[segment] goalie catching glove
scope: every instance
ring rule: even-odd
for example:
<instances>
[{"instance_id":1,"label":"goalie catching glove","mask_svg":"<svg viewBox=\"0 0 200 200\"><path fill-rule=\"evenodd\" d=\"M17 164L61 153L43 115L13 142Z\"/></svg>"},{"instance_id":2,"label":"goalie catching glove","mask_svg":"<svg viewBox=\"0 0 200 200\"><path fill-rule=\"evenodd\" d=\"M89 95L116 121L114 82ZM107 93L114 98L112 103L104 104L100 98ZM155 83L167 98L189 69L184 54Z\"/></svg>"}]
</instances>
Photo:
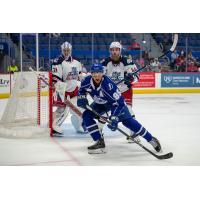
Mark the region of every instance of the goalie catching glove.
<instances>
[{"instance_id":1,"label":"goalie catching glove","mask_svg":"<svg viewBox=\"0 0 200 200\"><path fill-rule=\"evenodd\" d=\"M55 90L53 97L54 95L54 101L58 101L58 99L59 97L61 101L64 102L65 98L66 87L66 83L64 82L59 81L54 84Z\"/></svg>"}]
</instances>

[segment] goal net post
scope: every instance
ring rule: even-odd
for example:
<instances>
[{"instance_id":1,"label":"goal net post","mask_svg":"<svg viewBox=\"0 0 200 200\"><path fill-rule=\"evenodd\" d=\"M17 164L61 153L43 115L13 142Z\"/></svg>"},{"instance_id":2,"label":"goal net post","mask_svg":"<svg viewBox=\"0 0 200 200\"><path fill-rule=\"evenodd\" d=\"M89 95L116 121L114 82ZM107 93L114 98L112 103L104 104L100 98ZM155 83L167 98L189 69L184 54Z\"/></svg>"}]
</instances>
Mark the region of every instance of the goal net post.
<instances>
[{"instance_id":1,"label":"goal net post","mask_svg":"<svg viewBox=\"0 0 200 200\"><path fill-rule=\"evenodd\" d=\"M2 117L0 121L0 136L4 137L17 138L28 138L46 136L52 135L52 95L52 72L40 72L39 76L34 72L14 72L13 82L11 90L11 94L3 113ZM48 85L38 77L43 77L48 84Z\"/></svg>"}]
</instances>

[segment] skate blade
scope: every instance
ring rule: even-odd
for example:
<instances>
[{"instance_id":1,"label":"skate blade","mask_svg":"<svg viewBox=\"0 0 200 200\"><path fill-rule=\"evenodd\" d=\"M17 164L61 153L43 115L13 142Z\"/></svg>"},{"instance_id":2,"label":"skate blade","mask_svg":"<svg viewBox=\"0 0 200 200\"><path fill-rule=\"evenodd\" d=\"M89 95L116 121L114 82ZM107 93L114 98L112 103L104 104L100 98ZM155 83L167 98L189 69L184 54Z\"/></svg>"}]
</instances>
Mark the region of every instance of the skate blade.
<instances>
[{"instance_id":1,"label":"skate blade","mask_svg":"<svg viewBox=\"0 0 200 200\"><path fill-rule=\"evenodd\" d=\"M65 134L57 133L53 133L53 135L52 133L53 137L63 137L64 135Z\"/></svg>"},{"instance_id":2,"label":"skate blade","mask_svg":"<svg viewBox=\"0 0 200 200\"><path fill-rule=\"evenodd\" d=\"M85 135L89 133L85 131L77 131L76 133L81 135L81 134Z\"/></svg>"},{"instance_id":3,"label":"skate blade","mask_svg":"<svg viewBox=\"0 0 200 200\"><path fill-rule=\"evenodd\" d=\"M131 139L128 139L128 143L136 143L137 142L137 143L141 143L141 140L140 139L135 139L135 141ZM136 141L136 142L135 141Z\"/></svg>"},{"instance_id":4,"label":"skate blade","mask_svg":"<svg viewBox=\"0 0 200 200\"><path fill-rule=\"evenodd\" d=\"M105 148L100 148L102 149L89 150L88 148L88 154L102 154L106 153Z\"/></svg>"}]
</instances>

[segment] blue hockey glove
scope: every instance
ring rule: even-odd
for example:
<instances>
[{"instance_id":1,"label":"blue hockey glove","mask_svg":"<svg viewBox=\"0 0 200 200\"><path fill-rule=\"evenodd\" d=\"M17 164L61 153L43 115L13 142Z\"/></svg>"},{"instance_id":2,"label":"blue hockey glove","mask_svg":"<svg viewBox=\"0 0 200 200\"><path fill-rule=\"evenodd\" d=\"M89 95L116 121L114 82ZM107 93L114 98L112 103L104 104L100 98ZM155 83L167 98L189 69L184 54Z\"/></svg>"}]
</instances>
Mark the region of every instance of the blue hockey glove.
<instances>
[{"instance_id":1,"label":"blue hockey glove","mask_svg":"<svg viewBox=\"0 0 200 200\"><path fill-rule=\"evenodd\" d=\"M110 119L110 123L107 125L109 129L113 130L111 131L116 131L116 128L117 130L119 120L118 117L114 116L112 116L108 119Z\"/></svg>"},{"instance_id":2,"label":"blue hockey glove","mask_svg":"<svg viewBox=\"0 0 200 200\"><path fill-rule=\"evenodd\" d=\"M86 109L86 106L89 105L87 98L84 96L78 96L77 102L77 106L82 108Z\"/></svg>"}]
</instances>

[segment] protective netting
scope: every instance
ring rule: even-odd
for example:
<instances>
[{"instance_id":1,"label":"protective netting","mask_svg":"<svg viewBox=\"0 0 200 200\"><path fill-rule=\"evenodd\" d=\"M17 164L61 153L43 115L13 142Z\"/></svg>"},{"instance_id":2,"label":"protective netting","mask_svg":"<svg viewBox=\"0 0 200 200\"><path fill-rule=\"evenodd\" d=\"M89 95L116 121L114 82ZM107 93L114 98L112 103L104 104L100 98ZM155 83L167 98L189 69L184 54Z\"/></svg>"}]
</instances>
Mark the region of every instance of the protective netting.
<instances>
[{"instance_id":1,"label":"protective netting","mask_svg":"<svg viewBox=\"0 0 200 200\"><path fill-rule=\"evenodd\" d=\"M47 85L41 81L42 82L38 82L38 75L34 72L19 72L14 74L13 86L11 91L11 95L8 101L2 117L0 123L0 136L6 137L25 138L34 137L49 136L50 131L48 127L49 127L49 89ZM44 79L48 81L48 73L43 72L42 75Z\"/></svg>"}]
</instances>

